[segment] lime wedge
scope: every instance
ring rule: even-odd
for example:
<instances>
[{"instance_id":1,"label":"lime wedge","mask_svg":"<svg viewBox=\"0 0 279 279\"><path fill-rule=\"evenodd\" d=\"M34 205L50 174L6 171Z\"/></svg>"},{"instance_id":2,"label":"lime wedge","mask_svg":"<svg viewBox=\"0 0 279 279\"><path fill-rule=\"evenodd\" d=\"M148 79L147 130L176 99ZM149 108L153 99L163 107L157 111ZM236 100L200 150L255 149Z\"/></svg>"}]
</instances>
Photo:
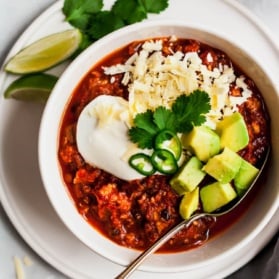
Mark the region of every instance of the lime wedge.
<instances>
[{"instance_id":1,"label":"lime wedge","mask_svg":"<svg viewBox=\"0 0 279 279\"><path fill-rule=\"evenodd\" d=\"M4 98L13 98L19 100L33 102L37 102L44 103L48 98L55 84L58 79L57 77L49 74L43 73L34 74L23 76L17 79L11 83L4 93Z\"/></svg>"},{"instance_id":2,"label":"lime wedge","mask_svg":"<svg viewBox=\"0 0 279 279\"><path fill-rule=\"evenodd\" d=\"M68 30L53 34L38 40L20 51L14 56L9 60L5 67L5 71L16 74L25 74L43 71L52 67L56 65L70 57L78 48L81 42L82 38L81 32L77 28Z\"/></svg>"}]
</instances>

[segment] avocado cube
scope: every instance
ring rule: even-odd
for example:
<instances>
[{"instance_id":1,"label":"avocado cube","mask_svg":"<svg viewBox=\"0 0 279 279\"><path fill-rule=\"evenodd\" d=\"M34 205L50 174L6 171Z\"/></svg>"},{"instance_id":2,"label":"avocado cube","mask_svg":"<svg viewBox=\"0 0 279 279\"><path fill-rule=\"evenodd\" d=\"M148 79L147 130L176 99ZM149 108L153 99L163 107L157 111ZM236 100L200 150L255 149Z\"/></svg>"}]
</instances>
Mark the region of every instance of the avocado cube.
<instances>
[{"instance_id":1,"label":"avocado cube","mask_svg":"<svg viewBox=\"0 0 279 279\"><path fill-rule=\"evenodd\" d=\"M238 112L236 112L231 115L227 116L226 116L218 123L217 127L217 131L220 136L220 140L221 148L227 147L236 152L246 147L249 142L249 136L246 124L244 120L242 115Z\"/></svg>"},{"instance_id":2,"label":"avocado cube","mask_svg":"<svg viewBox=\"0 0 279 279\"><path fill-rule=\"evenodd\" d=\"M192 156L186 163L174 176L170 181L170 183L174 190L176 190L179 195L183 194L186 190L190 192L194 190L201 181L202 181L206 174L205 172L201 170L203 166L202 162L197 158L198 157Z\"/></svg>"},{"instance_id":3,"label":"avocado cube","mask_svg":"<svg viewBox=\"0 0 279 279\"><path fill-rule=\"evenodd\" d=\"M181 187L179 183L171 183L171 180L170 182L171 186L174 191L180 196L185 195L183 194L188 191L184 190L186 189L184 188L182 186Z\"/></svg>"},{"instance_id":4,"label":"avocado cube","mask_svg":"<svg viewBox=\"0 0 279 279\"><path fill-rule=\"evenodd\" d=\"M237 197L237 195L234 189L230 183L226 183L214 182L214 183L204 186L200 191L200 196L204 212L209 212L209 213L214 211L218 209L227 204L235 198Z\"/></svg>"},{"instance_id":5,"label":"avocado cube","mask_svg":"<svg viewBox=\"0 0 279 279\"><path fill-rule=\"evenodd\" d=\"M198 159L204 162L205 162L211 157L219 153L220 151L220 138L218 134L213 131L213 130L206 126L195 126L189 133L185 134L183 134L181 139L182 143L183 146L188 149L195 155L196 155Z\"/></svg>"},{"instance_id":6,"label":"avocado cube","mask_svg":"<svg viewBox=\"0 0 279 279\"><path fill-rule=\"evenodd\" d=\"M242 162L242 158L235 152L229 149L230 148L225 148L220 154L216 155L209 159L209 160L204 166L202 169L203 170L218 181L223 183L227 183L233 180L240 168Z\"/></svg>"},{"instance_id":7,"label":"avocado cube","mask_svg":"<svg viewBox=\"0 0 279 279\"><path fill-rule=\"evenodd\" d=\"M240 196L244 194L244 193L249 187L251 185L258 174L259 173L259 169L258 169L254 166L245 160L243 159L239 170L234 179L234 184L237 192Z\"/></svg>"},{"instance_id":8,"label":"avocado cube","mask_svg":"<svg viewBox=\"0 0 279 279\"><path fill-rule=\"evenodd\" d=\"M191 192L186 192L183 197L180 203L179 210L179 212L181 216L183 219L187 219L198 209L199 203L199 188L197 187Z\"/></svg>"}]
</instances>

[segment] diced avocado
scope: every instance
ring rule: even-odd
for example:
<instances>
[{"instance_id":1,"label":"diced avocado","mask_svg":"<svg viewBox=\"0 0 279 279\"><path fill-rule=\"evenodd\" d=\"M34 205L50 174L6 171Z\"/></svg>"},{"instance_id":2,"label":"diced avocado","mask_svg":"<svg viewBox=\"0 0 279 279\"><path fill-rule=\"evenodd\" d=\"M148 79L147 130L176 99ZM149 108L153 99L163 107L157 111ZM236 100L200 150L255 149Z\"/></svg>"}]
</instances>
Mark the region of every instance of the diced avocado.
<instances>
[{"instance_id":1,"label":"diced avocado","mask_svg":"<svg viewBox=\"0 0 279 279\"><path fill-rule=\"evenodd\" d=\"M219 133L220 137L221 148L227 147L236 152L246 147L249 142L249 136L246 124L244 120L242 115L238 112L236 112L231 115L227 116L226 116L218 123L217 128L217 132Z\"/></svg>"},{"instance_id":2,"label":"diced avocado","mask_svg":"<svg viewBox=\"0 0 279 279\"><path fill-rule=\"evenodd\" d=\"M174 176L170 181L170 183L174 190L176 190L179 195L183 194L186 190L190 192L196 188L198 184L202 181L206 174L205 172L201 170L203 166L202 162L197 158L198 157L192 156L186 163Z\"/></svg>"},{"instance_id":3,"label":"diced avocado","mask_svg":"<svg viewBox=\"0 0 279 279\"><path fill-rule=\"evenodd\" d=\"M237 192L240 196L244 194L244 193L252 183L258 174L259 172L259 170L254 166L245 160L243 159L239 170L234 179L234 184Z\"/></svg>"},{"instance_id":4,"label":"diced avocado","mask_svg":"<svg viewBox=\"0 0 279 279\"><path fill-rule=\"evenodd\" d=\"M179 212L182 218L187 219L198 209L199 203L199 188L197 187L191 192L186 192L183 197L180 203L179 210Z\"/></svg>"},{"instance_id":5,"label":"diced avocado","mask_svg":"<svg viewBox=\"0 0 279 279\"><path fill-rule=\"evenodd\" d=\"M220 154L216 155L209 159L202 169L203 170L218 181L223 183L227 183L231 181L235 177L239 170L242 162L242 158L235 152L226 147Z\"/></svg>"},{"instance_id":6,"label":"diced avocado","mask_svg":"<svg viewBox=\"0 0 279 279\"><path fill-rule=\"evenodd\" d=\"M171 186L176 193L180 196L184 195L185 191L186 192L185 188L182 187L178 184L171 184Z\"/></svg>"},{"instance_id":7,"label":"diced avocado","mask_svg":"<svg viewBox=\"0 0 279 279\"><path fill-rule=\"evenodd\" d=\"M205 162L211 157L219 153L220 151L220 136L208 127L206 126L195 126L189 133L185 134L182 135L182 145L186 148L190 150L193 154L197 156L198 159L204 162Z\"/></svg>"},{"instance_id":8,"label":"diced avocado","mask_svg":"<svg viewBox=\"0 0 279 279\"><path fill-rule=\"evenodd\" d=\"M237 195L234 189L230 183L226 183L214 182L214 183L204 186L200 191L200 196L204 212L212 212L223 206L227 204L234 199Z\"/></svg>"}]
</instances>

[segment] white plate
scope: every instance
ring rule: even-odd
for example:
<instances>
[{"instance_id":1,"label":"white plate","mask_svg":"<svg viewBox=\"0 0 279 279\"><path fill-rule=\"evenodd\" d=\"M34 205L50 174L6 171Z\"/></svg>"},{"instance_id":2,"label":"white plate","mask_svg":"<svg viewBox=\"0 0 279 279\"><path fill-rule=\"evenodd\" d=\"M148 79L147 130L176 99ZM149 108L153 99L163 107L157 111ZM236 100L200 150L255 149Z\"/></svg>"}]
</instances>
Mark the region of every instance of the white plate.
<instances>
[{"instance_id":1,"label":"white plate","mask_svg":"<svg viewBox=\"0 0 279 279\"><path fill-rule=\"evenodd\" d=\"M0 108L0 198L5 210L15 227L28 244L45 260L67 276L78 279L89 278L111 278L118 274L124 268L101 257L87 248L69 232L57 216L50 204L44 191L39 172L37 158L37 137L43 106L4 100L2 92L13 78L0 71L0 89L1 93ZM163 17L168 18L183 19L209 25L231 35L231 39L240 40L247 50L251 49L258 54L258 59L267 59L268 63L265 71L274 78L279 76L279 50L273 38L264 27L260 27L254 17L235 2L231 1L213 0L209 1L199 0L171 0L169 9L160 15L152 16L151 20ZM278 227L278 210L268 225L245 245L223 260L219 260L201 270L194 270L178 273L148 273L137 271L132 278L163 278L222 278L230 274L248 262L271 239ZM63 2L59 1L52 6L44 13L26 30L13 47L7 58L14 54L27 44L41 37L64 29L68 27L64 21L61 9ZM66 65L58 67L54 72L60 73ZM106 0L106 7L114 1ZM279 88L278 82L275 86Z\"/></svg>"}]
</instances>

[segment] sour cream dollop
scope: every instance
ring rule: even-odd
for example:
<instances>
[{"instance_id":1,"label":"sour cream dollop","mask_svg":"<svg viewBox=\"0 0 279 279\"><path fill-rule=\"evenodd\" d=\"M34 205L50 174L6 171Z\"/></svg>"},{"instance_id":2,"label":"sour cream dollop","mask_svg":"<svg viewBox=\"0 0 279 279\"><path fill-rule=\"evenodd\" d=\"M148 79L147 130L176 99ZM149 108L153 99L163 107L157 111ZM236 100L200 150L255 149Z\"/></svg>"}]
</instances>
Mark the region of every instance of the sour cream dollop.
<instances>
[{"instance_id":1,"label":"sour cream dollop","mask_svg":"<svg viewBox=\"0 0 279 279\"><path fill-rule=\"evenodd\" d=\"M121 97L102 95L93 100L84 108L79 117L77 124L77 133L76 131L77 146L80 153L86 162L90 164L106 171L114 175L119 178L129 181L135 179L142 178L143 176L130 167L125 155L131 146L131 143L128 137L128 126L127 124L129 120L128 107L128 102Z\"/></svg>"}]
</instances>

